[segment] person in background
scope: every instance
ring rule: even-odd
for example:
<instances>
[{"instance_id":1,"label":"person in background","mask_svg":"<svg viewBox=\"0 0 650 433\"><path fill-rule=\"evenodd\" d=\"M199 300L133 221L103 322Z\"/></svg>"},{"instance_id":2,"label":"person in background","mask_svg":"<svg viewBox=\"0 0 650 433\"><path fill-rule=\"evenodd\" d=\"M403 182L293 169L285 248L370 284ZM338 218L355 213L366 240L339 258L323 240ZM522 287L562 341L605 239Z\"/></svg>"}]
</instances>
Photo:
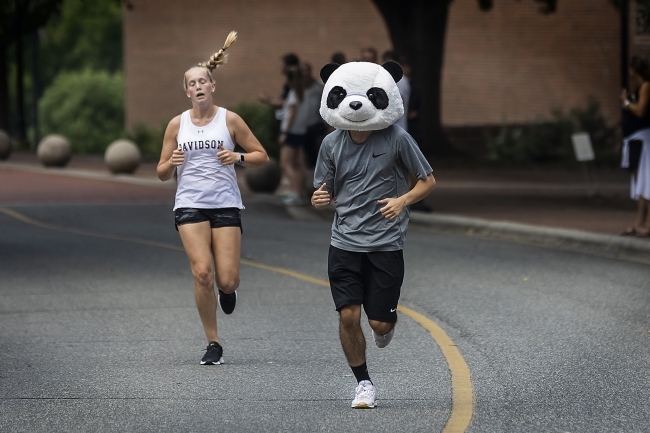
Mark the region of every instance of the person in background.
<instances>
[{"instance_id":1,"label":"person in background","mask_svg":"<svg viewBox=\"0 0 650 433\"><path fill-rule=\"evenodd\" d=\"M631 173L631 198L638 201L637 214L635 224L625 229L622 234L643 237L650 236L650 229L647 224L650 198L650 66L645 58L636 56L631 59L629 71L630 77L637 87L637 91L631 94L624 88L621 95L622 107L622 127L624 139L623 141L622 166L628 168Z\"/></svg>"},{"instance_id":2,"label":"person in background","mask_svg":"<svg viewBox=\"0 0 650 433\"><path fill-rule=\"evenodd\" d=\"M284 102L290 90L288 74L288 70L293 67L298 67L300 62L298 56L293 53L287 53L281 57L282 65L281 72L285 77L285 82L282 87L280 94L277 98L273 98L263 93L258 98L260 102L267 104L273 107L277 110L281 110ZM280 113L276 111L276 117L281 120L279 117Z\"/></svg>"},{"instance_id":3,"label":"person in background","mask_svg":"<svg viewBox=\"0 0 650 433\"><path fill-rule=\"evenodd\" d=\"M326 125L319 113L321 97L323 89L323 85L321 81L314 78L312 74L312 68L309 63L303 62L301 66L304 83L304 101L307 120L307 129L304 142L304 149L307 166L311 168L315 167L316 162L320 145L327 131Z\"/></svg>"},{"instance_id":4,"label":"person in background","mask_svg":"<svg viewBox=\"0 0 650 433\"><path fill-rule=\"evenodd\" d=\"M287 75L290 90L284 103L279 141L280 145L280 166L284 175L288 181L288 188L289 192L282 200L283 205L293 206L306 204L305 191L307 171L305 163L304 144L309 120L311 116L309 112L309 103L305 98L305 83L301 67L289 67Z\"/></svg>"},{"instance_id":5,"label":"person in background","mask_svg":"<svg viewBox=\"0 0 650 433\"><path fill-rule=\"evenodd\" d=\"M290 69L299 67L299 57L293 53L287 53L281 57L281 73L285 78L281 91L278 97L273 98L262 92L259 96L259 101L272 107L275 109L275 115L276 119L282 122L284 113L283 106L290 90L289 78L288 74ZM290 181L287 177L285 170L282 170L282 176L278 190L278 194L283 195L291 194L290 189Z\"/></svg>"},{"instance_id":6,"label":"person in background","mask_svg":"<svg viewBox=\"0 0 650 433\"><path fill-rule=\"evenodd\" d=\"M376 49L372 47L365 47L360 50L360 57L361 55L360 61L365 62L377 63L378 59L378 55Z\"/></svg>"},{"instance_id":7,"label":"person in background","mask_svg":"<svg viewBox=\"0 0 650 433\"><path fill-rule=\"evenodd\" d=\"M408 132L408 127L407 123L408 117L408 111L411 89L410 81L405 72L403 76L399 82L397 82L397 86L404 104L404 116L394 123L399 126L403 129ZM382 55L382 62L384 63L390 61L398 61L397 57L393 51L385 51ZM404 66L400 63L403 69L404 71Z\"/></svg>"},{"instance_id":8,"label":"person in background","mask_svg":"<svg viewBox=\"0 0 650 433\"><path fill-rule=\"evenodd\" d=\"M411 67L405 57L401 56L398 61L402 67L404 74L401 80L397 84L404 106L404 116L394 124L400 126L410 134L420 147L421 137L421 132L419 120L420 95L417 87L411 81ZM413 203L410 207L411 210L425 212L432 212L431 207L425 203L424 199ZM397 61L398 57L394 51L387 51L382 54L382 62L392 61ZM411 185L415 185L416 179L411 176L410 181Z\"/></svg>"},{"instance_id":9,"label":"person in background","mask_svg":"<svg viewBox=\"0 0 650 433\"><path fill-rule=\"evenodd\" d=\"M341 65L346 63L346 58L344 53L340 52L335 52L331 57L331 63L335 63Z\"/></svg>"}]
</instances>

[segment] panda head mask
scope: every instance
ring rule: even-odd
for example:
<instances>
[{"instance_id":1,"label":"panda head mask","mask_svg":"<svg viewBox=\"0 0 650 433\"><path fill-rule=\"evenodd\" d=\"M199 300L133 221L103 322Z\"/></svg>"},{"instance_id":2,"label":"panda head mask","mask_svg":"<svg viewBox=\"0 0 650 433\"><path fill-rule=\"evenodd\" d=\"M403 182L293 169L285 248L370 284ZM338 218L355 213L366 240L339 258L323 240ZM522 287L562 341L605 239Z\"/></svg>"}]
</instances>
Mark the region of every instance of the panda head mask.
<instances>
[{"instance_id":1,"label":"panda head mask","mask_svg":"<svg viewBox=\"0 0 650 433\"><path fill-rule=\"evenodd\" d=\"M332 63L324 66L319 74L325 84L321 100L320 113L325 122L335 128L344 130L367 131L384 129L391 125L404 115L403 103L396 83L402 78L403 72L401 66L392 60L382 65L366 62L352 62L341 65Z\"/></svg>"}]
</instances>

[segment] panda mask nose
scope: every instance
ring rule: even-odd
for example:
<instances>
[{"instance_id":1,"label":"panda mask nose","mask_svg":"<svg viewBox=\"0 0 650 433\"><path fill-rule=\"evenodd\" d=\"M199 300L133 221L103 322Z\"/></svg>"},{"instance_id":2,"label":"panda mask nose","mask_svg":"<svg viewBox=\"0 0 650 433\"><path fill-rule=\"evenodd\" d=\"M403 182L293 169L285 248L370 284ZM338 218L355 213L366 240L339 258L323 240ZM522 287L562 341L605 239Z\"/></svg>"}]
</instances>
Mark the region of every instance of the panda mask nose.
<instances>
[{"instance_id":1,"label":"panda mask nose","mask_svg":"<svg viewBox=\"0 0 650 433\"><path fill-rule=\"evenodd\" d=\"M354 111L359 110L362 106L363 105L361 102L357 101L351 101L349 105Z\"/></svg>"}]
</instances>

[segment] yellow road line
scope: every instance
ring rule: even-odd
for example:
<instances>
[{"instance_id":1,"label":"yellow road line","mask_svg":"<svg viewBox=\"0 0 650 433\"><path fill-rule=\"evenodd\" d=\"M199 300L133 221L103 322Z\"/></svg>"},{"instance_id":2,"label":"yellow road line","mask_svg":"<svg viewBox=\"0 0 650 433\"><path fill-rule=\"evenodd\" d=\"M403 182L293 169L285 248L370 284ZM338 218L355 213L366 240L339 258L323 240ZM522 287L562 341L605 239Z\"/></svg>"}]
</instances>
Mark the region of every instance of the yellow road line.
<instances>
[{"instance_id":1,"label":"yellow road line","mask_svg":"<svg viewBox=\"0 0 650 433\"><path fill-rule=\"evenodd\" d=\"M469 428L473 415L475 401L470 371L468 366L457 347L445 332L435 322L423 315L407 307L399 305L397 311L406 315L428 331L440 349L448 365L451 374L452 394L452 406L449 418L442 432L447 433L457 433L464 432ZM36 220L8 208L0 207L0 212L11 217L28 224L51 230L81 235L153 246L180 251L185 251L181 246L135 238L113 235L57 226ZM281 274L321 286L329 287L329 282L287 269L264 264L241 258L241 264Z\"/></svg>"},{"instance_id":2,"label":"yellow road line","mask_svg":"<svg viewBox=\"0 0 650 433\"><path fill-rule=\"evenodd\" d=\"M399 305L398 311L408 316L428 331L439 346L447 362L451 373L452 391L452 408L450 416L443 430L444 433L448 433L465 432L470 426L474 409L474 396L473 387L471 379L471 373L468 366L457 347L445 332L434 322L425 316L407 307Z\"/></svg>"}]
</instances>

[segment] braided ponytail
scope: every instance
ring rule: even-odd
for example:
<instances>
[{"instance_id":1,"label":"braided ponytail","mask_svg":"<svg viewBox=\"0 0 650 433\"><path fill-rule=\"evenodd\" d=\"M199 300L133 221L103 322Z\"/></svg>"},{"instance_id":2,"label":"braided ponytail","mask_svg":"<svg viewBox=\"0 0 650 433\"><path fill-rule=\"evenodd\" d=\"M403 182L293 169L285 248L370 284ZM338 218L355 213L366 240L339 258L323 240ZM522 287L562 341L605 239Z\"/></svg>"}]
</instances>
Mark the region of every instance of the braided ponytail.
<instances>
[{"instance_id":1,"label":"braided ponytail","mask_svg":"<svg viewBox=\"0 0 650 433\"><path fill-rule=\"evenodd\" d=\"M200 68L204 68L206 72L211 83L215 83L214 82L211 72L219 66L226 63L227 57L225 51L235 42L237 38L237 34L235 31L231 31L228 35L226 39L222 48L211 56L208 61L198 64L188 69L186 73L190 70L197 67ZM187 83L186 78L184 73L183 83L183 87L187 92Z\"/></svg>"},{"instance_id":2,"label":"braided ponytail","mask_svg":"<svg viewBox=\"0 0 650 433\"><path fill-rule=\"evenodd\" d=\"M219 66L226 63L227 57L225 51L236 41L237 35L236 31L231 31L228 35L222 48L217 52L212 55L209 60L199 65L207 68L211 72Z\"/></svg>"}]
</instances>

